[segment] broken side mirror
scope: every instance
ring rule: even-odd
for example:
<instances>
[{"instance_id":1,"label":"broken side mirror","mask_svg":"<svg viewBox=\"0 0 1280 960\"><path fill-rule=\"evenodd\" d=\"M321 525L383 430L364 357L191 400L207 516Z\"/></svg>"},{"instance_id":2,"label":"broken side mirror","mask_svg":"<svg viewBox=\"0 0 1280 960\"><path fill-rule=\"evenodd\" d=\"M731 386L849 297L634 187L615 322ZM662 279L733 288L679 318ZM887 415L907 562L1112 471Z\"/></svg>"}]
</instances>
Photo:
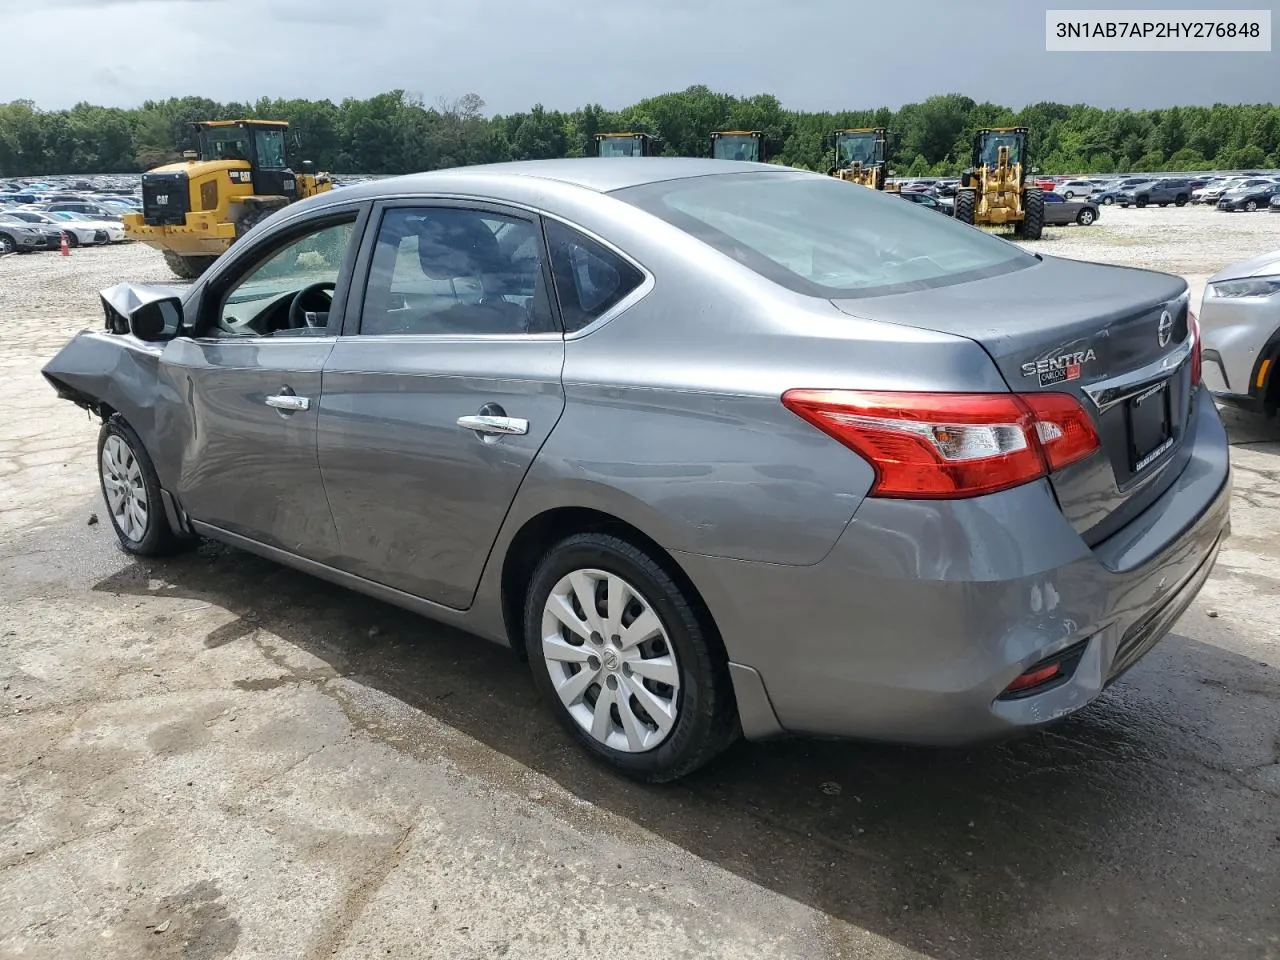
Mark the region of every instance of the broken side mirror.
<instances>
[{"instance_id":1,"label":"broken side mirror","mask_svg":"<svg viewBox=\"0 0 1280 960\"><path fill-rule=\"evenodd\" d=\"M174 339L182 329L183 312L181 299L168 289L122 283L103 291L101 297L106 315L106 329L120 333L127 331L139 339L148 342L162 342Z\"/></svg>"},{"instance_id":2,"label":"broken side mirror","mask_svg":"<svg viewBox=\"0 0 1280 960\"><path fill-rule=\"evenodd\" d=\"M152 342L162 342L174 339L180 330L182 321L182 309L181 300L175 296L142 304L129 315L129 328L131 333L140 340Z\"/></svg>"}]
</instances>

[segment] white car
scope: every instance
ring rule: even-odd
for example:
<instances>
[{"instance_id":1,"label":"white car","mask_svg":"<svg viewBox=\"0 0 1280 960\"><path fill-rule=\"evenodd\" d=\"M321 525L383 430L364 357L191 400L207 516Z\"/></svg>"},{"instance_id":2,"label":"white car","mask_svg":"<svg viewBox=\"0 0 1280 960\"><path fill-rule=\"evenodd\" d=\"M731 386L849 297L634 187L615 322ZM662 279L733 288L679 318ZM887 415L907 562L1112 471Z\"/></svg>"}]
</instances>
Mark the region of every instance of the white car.
<instances>
[{"instance_id":1,"label":"white car","mask_svg":"<svg viewBox=\"0 0 1280 960\"><path fill-rule=\"evenodd\" d=\"M106 232L106 240L88 241L86 242L116 243L123 242L126 238L122 222L98 219L90 215L64 211L47 214L65 223L77 230L88 228L98 233Z\"/></svg>"},{"instance_id":2,"label":"white car","mask_svg":"<svg viewBox=\"0 0 1280 960\"><path fill-rule=\"evenodd\" d=\"M1192 191L1191 200L1192 204L1207 203L1215 205L1223 193L1244 183L1245 178L1229 178L1210 182L1202 187Z\"/></svg>"},{"instance_id":3,"label":"white car","mask_svg":"<svg viewBox=\"0 0 1280 960\"><path fill-rule=\"evenodd\" d=\"M89 224L63 220L56 214L24 207L4 211L10 216L17 218L33 226L58 230L67 237L68 245L72 247L110 242L106 239L106 234Z\"/></svg>"},{"instance_id":4,"label":"white car","mask_svg":"<svg viewBox=\"0 0 1280 960\"><path fill-rule=\"evenodd\" d=\"M1098 189L1098 183L1084 179L1072 179L1059 184L1055 191L1065 199L1070 200L1078 196L1086 198Z\"/></svg>"}]
</instances>

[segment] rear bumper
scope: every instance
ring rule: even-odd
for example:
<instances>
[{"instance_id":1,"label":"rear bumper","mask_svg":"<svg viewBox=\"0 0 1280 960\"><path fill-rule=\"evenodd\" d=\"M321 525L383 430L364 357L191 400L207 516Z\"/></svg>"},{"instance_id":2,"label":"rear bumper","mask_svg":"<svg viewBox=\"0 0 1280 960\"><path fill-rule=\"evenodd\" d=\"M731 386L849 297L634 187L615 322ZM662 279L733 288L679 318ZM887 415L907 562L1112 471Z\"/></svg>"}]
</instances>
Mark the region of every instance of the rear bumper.
<instances>
[{"instance_id":1,"label":"rear bumper","mask_svg":"<svg viewBox=\"0 0 1280 960\"><path fill-rule=\"evenodd\" d=\"M771 732L760 718L763 696L779 731L937 745L982 741L1048 722L1082 708L1164 636L1207 579L1229 526L1230 473L1226 433L1206 392L1198 392L1194 434L1188 430L1189 464L1162 497L1126 527L1091 549L1069 525L1044 481L984 498L947 502L866 500L827 558L809 567L781 566L683 555L679 557L715 615L731 660L760 678L738 691L743 711L753 714L747 735ZM1040 660L1078 644L1085 651L1069 680L1045 692L1013 700L998 699L1012 680Z\"/></svg>"}]
</instances>

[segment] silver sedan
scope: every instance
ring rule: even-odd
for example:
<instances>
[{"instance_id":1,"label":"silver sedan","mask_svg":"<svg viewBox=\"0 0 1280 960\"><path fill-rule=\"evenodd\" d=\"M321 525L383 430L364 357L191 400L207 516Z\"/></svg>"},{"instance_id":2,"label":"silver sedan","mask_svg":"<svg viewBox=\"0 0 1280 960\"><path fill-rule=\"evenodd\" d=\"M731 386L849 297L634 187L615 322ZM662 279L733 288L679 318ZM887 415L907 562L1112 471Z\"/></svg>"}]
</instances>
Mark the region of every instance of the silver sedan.
<instances>
[{"instance_id":1,"label":"silver sedan","mask_svg":"<svg viewBox=\"0 0 1280 960\"><path fill-rule=\"evenodd\" d=\"M625 157L476 167L360 184L292 205L250 231L186 292L123 285L103 293L104 328L77 336L44 369L57 392L103 417L97 466L112 525L126 551L153 556L211 536L520 650L552 711L587 752L634 777L663 781L695 770L735 739L809 733L927 744L967 743L1037 726L1084 708L1163 637L1206 580L1228 526L1229 478L1227 437L1200 378L1199 339L1184 280L1167 275L1049 258L893 197L816 174L745 162Z\"/></svg>"},{"instance_id":2,"label":"silver sedan","mask_svg":"<svg viewBox=\"0 0 1280 960\"><path fill-rule=\"evenodd\" d=\"M1280 376L1275 375L1280 359L1280 249L1227 267L1208 280L1202 302L1201 318L1205 341L1205 383L1219 400L1273 416L1280 407Z\"/></svg>"}]
</instances>

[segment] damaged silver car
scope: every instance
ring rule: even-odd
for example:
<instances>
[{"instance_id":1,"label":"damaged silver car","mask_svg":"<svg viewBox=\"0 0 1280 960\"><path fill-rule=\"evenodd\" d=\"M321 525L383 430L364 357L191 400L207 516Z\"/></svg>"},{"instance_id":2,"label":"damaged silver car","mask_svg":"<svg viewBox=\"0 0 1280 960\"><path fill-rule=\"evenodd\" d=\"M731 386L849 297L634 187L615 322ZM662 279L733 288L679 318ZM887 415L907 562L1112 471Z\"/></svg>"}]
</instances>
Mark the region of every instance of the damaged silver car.
<instances>
[{"instance_id":1,"label":"damaged silver car","mask_svg":"<svg viewBox=\"0 0 1280 960\"><path fill-rule=\"evenodd\" d=\"M926 744L967 743L1038 726L1085 707L1165 635L1205 582L1229 527L1230 471L1226 434L1201 379L1200 335L1182 278L1037 255L945 216L822 175L741 161L617 157L464 168L362 184L290 205L243 237L188 291L120 286L103 295L105 328L78 335L43 371L59 393L103 416L98 467L112 522L125 550L154 555L206 535L506 644L525 655L549 707L586 752L633 776L662 781L694 770L738 737L815 734Z\"/></svg>"}]
</instances>

